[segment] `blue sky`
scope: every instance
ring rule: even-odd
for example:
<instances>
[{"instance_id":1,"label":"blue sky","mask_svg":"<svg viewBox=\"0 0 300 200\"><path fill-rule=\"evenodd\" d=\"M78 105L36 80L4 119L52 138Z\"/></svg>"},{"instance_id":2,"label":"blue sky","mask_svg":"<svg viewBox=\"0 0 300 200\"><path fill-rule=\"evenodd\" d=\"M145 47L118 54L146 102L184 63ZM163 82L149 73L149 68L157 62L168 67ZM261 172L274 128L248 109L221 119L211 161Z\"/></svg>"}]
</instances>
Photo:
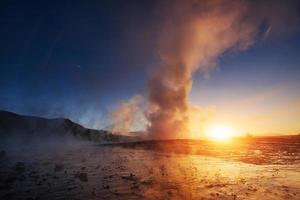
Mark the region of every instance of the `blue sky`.
<instances>
[{"instance_id":1,"label":"blue sky","mask_svg":"<svg viewBox=\"0 0 300 200\"><path fill-rule=\"evenodd\" d=\"M155 1L108 1L95 1L76 3L57 1L0 1L0 36L1 40L0 57L0 109L12 111L25 114L49 117L66 117L90 127L100 128L107 126L107 115L118 103L136 94L145 94L146 82L149 70L157 63L157 58L155 46L158 32L157 27L159 19L155 12ZM281 116L292 122L290 127L287 120L283 126L269 131L280 132L293 132L300 128L296 123L300 118L299 109L283 114L284 108L289 109L290 102L300 102L300 36L298 32L288 36L271 38L266 40L258 40L255 45L243 52L229 52L219 58L217 69L210 73L210 79L205 79L200 72L195 74L192 92L190 96L191 102L204 107L211 106L215 107L216 121L225 118L231 119L231 123L236 123L235 117L252 116L251 111L256 110L256 114L262 115L278 108L277 116L265 123L269 124L276 123ZM242 103L235 108L231 103L237 104L247 100L251 101L247 107ZM265 129L254 128L249 131L265 132ZM272 93L267 97L257 98L268 93ZM244 126L240 131L248 131Z\"/></svg>"}]
</instances>

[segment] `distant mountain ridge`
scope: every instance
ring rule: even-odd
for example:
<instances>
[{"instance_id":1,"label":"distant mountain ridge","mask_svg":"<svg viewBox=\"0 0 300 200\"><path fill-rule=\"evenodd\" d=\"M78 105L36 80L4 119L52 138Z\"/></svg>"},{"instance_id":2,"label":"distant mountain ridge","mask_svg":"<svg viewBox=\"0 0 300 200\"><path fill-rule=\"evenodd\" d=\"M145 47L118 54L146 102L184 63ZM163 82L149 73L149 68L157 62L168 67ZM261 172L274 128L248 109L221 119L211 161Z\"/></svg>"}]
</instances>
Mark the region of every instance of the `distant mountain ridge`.
<instances>
[{"instance_id":1,"label":"distant mountain ridge","mask_svg":"<svg viewBox=\"0 0 300 200\"><path fill-rule=\"evenodd\" d=\"M116 142L131 141L137 138L132 137L119 135L115 135L108 131L104 130L98 130L86 128L66 118L57 118L49 119L40 117L21 115L12 112L4 111L0 111L0 136L2 141L8 140L12 138L16 138L24 142L39 139L51 139L55 138L58 139L63 139L70 138L84 140L88 141L103 142Z\"/></svg>"}]
</instances>

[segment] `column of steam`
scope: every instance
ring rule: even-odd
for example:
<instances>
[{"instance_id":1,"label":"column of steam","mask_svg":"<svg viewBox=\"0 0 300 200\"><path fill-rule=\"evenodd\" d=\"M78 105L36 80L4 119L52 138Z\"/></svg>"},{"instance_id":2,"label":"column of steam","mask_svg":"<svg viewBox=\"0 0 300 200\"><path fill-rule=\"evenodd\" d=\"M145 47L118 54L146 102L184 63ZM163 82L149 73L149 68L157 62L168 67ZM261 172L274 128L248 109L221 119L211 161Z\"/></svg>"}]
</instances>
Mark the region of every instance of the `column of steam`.
<instances>
[{"instance_id":1,"label":"column of steam","mask_svg":"<svg viewBox=\"0 0 300 200\"><path fill-rule=\"evenodd\" d=\"M186 138L190 137L189 123L190 111L189 95L193 82L192 77L194 72L199 69L206 72L215 67L218 57L228 50L243 50L249 47L253 42L262 21L266 19L271 23L272 17L263 12L251 1L204 0L191 0L189 1L167 1L162 10L164 16L158 43L158 51L160 58L160 64L154 68L148 81L149 97L148 95L149 108L147 117L150 123L148 130L149 134L154 138L160 139L181 138Z\"/></svg>"}]
</instances>

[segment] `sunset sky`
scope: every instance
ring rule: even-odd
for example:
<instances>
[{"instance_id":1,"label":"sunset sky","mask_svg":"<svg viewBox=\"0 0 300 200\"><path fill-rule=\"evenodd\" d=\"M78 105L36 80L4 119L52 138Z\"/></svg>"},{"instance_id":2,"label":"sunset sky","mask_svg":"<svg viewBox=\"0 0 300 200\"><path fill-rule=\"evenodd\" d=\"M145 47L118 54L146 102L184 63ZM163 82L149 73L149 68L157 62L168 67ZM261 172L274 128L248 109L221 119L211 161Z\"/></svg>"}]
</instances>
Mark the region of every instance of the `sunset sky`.
<instances>
[{"instance_id":1,"label":"sunset sky","mask_svg":"<svg viewBox=\"0 0 300 200\"><path fill-rule=\"evenodd\" d=\"M161 22L157 1L95 1L70 4L66 2L56 1L43 2L31 1L0 1L0 38L1 42L0 55L0 109L24 114L48 117L66 117L85 126L93 128L105 128L110 126L110 113L123 102L136 95L147 96L147 78L153 67L158 65L157 43ZM289 33L268 34L268 29L273 27L262 24L258 29L259 35L255 39L255 43L243 51L227 50L216 58L216 67L207 74L197 70L193 75L193 84L189 99L191 103L201 108L205 123L218 124L225 124L233 128L238 135L249 132L255 135L274 134L296 134L300 132L300 35L297 29L299 16L299 2L291 1L294 15L288 22L293 21L288 25Z\"/></svg>"}]
</instances>

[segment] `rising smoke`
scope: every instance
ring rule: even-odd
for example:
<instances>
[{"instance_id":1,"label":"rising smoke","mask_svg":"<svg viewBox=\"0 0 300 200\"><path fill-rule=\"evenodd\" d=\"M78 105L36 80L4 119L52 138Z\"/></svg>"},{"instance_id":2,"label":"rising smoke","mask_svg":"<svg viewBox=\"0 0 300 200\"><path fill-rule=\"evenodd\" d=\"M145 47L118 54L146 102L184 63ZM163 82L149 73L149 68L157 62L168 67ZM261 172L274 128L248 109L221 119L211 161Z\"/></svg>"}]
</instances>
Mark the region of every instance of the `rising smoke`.
<instances>
[{"instance_id":1,"label":"rising smoke","mask_svg":"<svg viewBox=\"0 0 300 200\"><path fill-rule=\"evenodd\" d=\"M197 71L201 71L206 77L216 67L219 57L228 52L236 52L245 50L258 41L262 41L275 36L293 32L298 28L299 17L297 12L293 6L295 2L291 1L275 1L219 0L167 0L159 5L160 21L158 37L157 52L159 56L159 62L150 72L147 88L148 88L147 106L146 110L141 109L137 104L138 100L135 96L127 102L122 104L113 114L113 119L115 126L118 130L125 131L132 129L132 125L136 120L136 116L137 112L140 120L141 113L145 114L146 118L145 122L149 136L155 139L194 138L193 134L194 130L201 131L201 126L214 111L210 108L201 108L189 102L189 95L192 87L193 79L193 74Z\"/></svg>"},{"instance_id":2,"label":"rising smoke","mask_svg":"<svg viewBox=\"0 0 300 200\"><path fill-rule=\"evenodd\" d=\"M149 106L147 117L150 123L148 131L152 137L161 139L178 138L186 138L193 137L190 129L191 117L196 108L189 101L189 96L192 86L192 78L195 71L200 70L206 75L216 66L219 56L229 51L239 51L247 49L261 36L261 32L265 29L264 37L270 37L272 32L281 30L288 21L292 26L290 19L294 18L287 2L283 6L281 1L270 1L216 0L189 0L179 1L165 1L162 11L163 15L158 45L158 51L160 59L160 64L153 69L148 82L149 94L148 100Z\"/></svg>"},{"instance_id":3,"label":"rising smoke","mask_svg":"<svg viewBox=\"0 0 300 200\"><path fill-rule=\"evenodd\" d=\"M138 131L145 128L144 126L146 125L147 121L144 114L143 101L143 97L139 95L137 95L130 98L130 99L119 104L117 108L111 113L111 120L109 120L113 123L107 128L113 132L113 133L117 134L126 135L130 135L130 132L134 131Z\"/></svg>"}]
</instances>

